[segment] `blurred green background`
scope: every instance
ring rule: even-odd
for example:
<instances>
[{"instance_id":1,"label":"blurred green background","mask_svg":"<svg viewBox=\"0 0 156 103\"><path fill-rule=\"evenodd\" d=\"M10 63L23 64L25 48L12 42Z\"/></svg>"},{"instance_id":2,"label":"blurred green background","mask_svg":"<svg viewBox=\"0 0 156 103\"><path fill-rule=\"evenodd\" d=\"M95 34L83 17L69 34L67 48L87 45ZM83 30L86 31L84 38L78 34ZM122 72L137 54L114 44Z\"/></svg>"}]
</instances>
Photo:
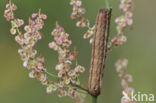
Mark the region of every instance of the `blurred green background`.
<instances>
[{"instance_id":1,"label":"blurred green background","mask_svg":"<svg viewBox=\"0 0 156 103\"><path fill-rule=\"evenodd\" d=\"M135 5L134 14L134 24L132 30L127 29L125 34L126 34L128 38L128 42L118 48L113 50L107 57L107 61L106 66L104 73L102 93L98 99L99 103L120 103L121 93L120 80L114 68L114 64L119 57L124 57L128 58L129 62L128 68L128 72L133 75L134 82L129 85L135 88L136 92L140 91L142 93L151 93L156 95L156 41L156 5L156 0L134 0ZM39 83L36 79L30 79L28 76L28 70L23 67L20 57L17 52L19 45L15 42L14 37L9 33L10 27L10 23L5 20L3 13L7 0L0 0L0 103L74 103L74 101L68 97L61 98L57 97L56 93L46 94L46 88ZM82 28L77 28L75 25L76 20L71 20L69 17L73 7L69 6L69 0L11 0L18 6L18 10L16 12L17 17L24 18L26 24L27 24L28 18L33 12L37 12L39 8L48 15L48 19L46 21L46 25L42 31L44 35L43 39L39 41L37 48L44 55L46 62L46 66L50 72L55 73L55 66L57 63L57 53L48 48L48 42L52 41L51 32L55 26L56 19L59 23L59 24L64 27L66 32L70 34L70 38L73 42L72 49L75 45L79 52L78 60L80 64L85 66L87 69L85 73L81 75L81 79L82 83L86 84L88 80L88 70L90 62L91 47L87 40L82 39L84 32L85 34L86 29ZM97 13L99 9L105 7L105 0L83 0L83 7L87 8L87 12L85 15L90 21L93 26ZM118 9L118 5L121 0L110 0L110 3L113 8L113 11L111 27L111 37L116 35L116 31L115 26L114 19L122 13ZM86 99L86 103L90 103L91 99L89 95Z\"/></svg>"}]
</instances>

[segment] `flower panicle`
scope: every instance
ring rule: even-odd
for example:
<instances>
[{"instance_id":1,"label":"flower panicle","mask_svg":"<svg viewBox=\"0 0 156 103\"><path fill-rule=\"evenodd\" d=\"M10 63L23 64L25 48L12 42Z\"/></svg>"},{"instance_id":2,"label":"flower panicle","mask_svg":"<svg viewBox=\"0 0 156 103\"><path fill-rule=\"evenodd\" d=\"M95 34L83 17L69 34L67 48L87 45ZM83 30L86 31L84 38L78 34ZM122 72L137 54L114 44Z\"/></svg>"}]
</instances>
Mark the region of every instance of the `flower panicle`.
<instances>
[{"instance_id":1,"label":"flower panicle","mask_svg":"<svg viewBox=\"0 0 156 103\"><path fill-rule=\"evenodd\" d=\"M134 81L132 79L132 75L126 73L128 62L129 61L125 58L120 58L115 64L115 68L118 74L118 75L121 79L121 86L123 90L122 89L122 94L121 103L136 103L136 101L132 101L130 97L131 97L131 95L134 91L134 89L128 85L128 83Z\"/></svg>"},{"instance_id":2,"label":"flower panicle","mask_svg":"<svg viewBox=\"0 0 156 103\"><path fill-rule=\"evenodd\" d=\"M76 88L71 84L80 85L80 81L79 79L80 73L85 71L85 67L82 66L78 64L76 64L75 68L72 68L72 65L74 61L77 57L77 52L76 48L72 54L69 48L71 46L72 42L73 41L69 40L69 34L64 31L64 28L59 25L57 21L56 24L56 28L52 31L51 35L52 35L54 39L53 41L49 43L49 48L53 49L54 51L58 52L58 63L55 68L58 73L58 77L62 79L58 83L62 85L58 91L59 95L59 97L65 96L69 96L76 99L77 98L79 98L82 102L83 98L81 97L82 95L82 93L75 91L79 88ZM68 91L64 89L65 87L69 90Z\"/></svg>"},{"instance_id":3,"label":"flower panicle","mask_svg":"<svg viewBox=\"0 0 156 103\"><path fill-rule=\"evenodd\" d=\"M73 8L73 10L71 14L71 18L74 19L78 19L77 23L76 24L77 27L84 27L88 28L87 32L84 34L83 38L85 39L89 39L89 37L91 42L92 38L92 37L94 33L93 30L94 32L94 26L92 27L91 28L90 23L88 19L84 17L83 18L83 14L87 13L86 12L86 9L81 7L82 5L82 0L71 0L70 3L70 4Z\"/></svg>"},{"instance_id":4,"label":"flower panicle","mask_svg":"<svg viewBox=\"0 0 156 103\"><path fill-rule=\"evenodd\" d=\"M58 76L52 75L53 76L57 77L58 81L59 82L54 82L48 79L47 73L49 75L51 75L51 73L47 72L47 70L45 67L45 61L43 56L41 55L37 56L37 50L34 48L37 43L41 38L42 40L42 33L39 31L43 28L44 24L44 20L46 20L48 15L41 13L41 9L40 8L38 13L33 13L29 19L29 21L28 25L25 25L23 20L21 19L15 18L15 16L14 12L17 8L17 6L9 0L9 2L6 6L6 10L4 12L4 17L5 17L7 21L11 22L11 29L10 31L12 35L15 35L15 38L16 42L22 47L17 51L20 55L23 62L23 66L29 70L30 70L29 77L31 78L35 78L40 81L41 81L42 84L47 86L47 90L46 88L47 93L50 93L56 91L58 92L59 97L68 96L69 96L76 99L76 101L78 101L82 102L85 95L79 91L81 91L81 89L75 86L72 85L74 84L80 86L79 75L79 73L84 72L85 68L81 65L77 65L74 69L71 69L72 62L76 57L70 52L69 47L72 43L72 42L69 38L69 34L64 32L64 30L57 22L56 25L56 29L52 32L52 36L54 36L54 41L50 43L49 42L49 47L54 49L54 50L58 52L59 56L59 62L57 66L56 64L56 69L58 72ZM19 29L19 27L23 26L24 25L24 32L22 33Z\"/></svg>"},{"instance_id":5,"label":"flower panicle","mask_svg":"<svg viewBox=\"0 0 156 103\"><path fill-rule=\"evenodd\" d=\"M34 49L35 46L38 40L42 39L42 35L40 31L43 28L44 24L44 20L48 17L44 14L38 13L34 13L32 14L32 18L29 18L29 24L24 26L24 33L22 33L19 29L20 26L21 28L24 24L24 23L23 19L16 18L14 12L16 9L17 11L17 6L9 0L9 2L10 3L6 4L6 9L4 12L4 16L8 22L9 21L11 23L11 27L10 31L12 35L15 35L15 39L16 41L21 47L18 51L18 52L20 55L23 62L23 66L29 70L31 70L30 74L29 72L29 77L31 78L35 78L40 81L44 85L49 85L50 83L50 81L48 81L46 72L45 72L46 70L44 66L44 57L42 56L36 56L37 54L37 50Z\"/></svg>"},{"instance_id":6,"label":"flower panicle","mask_svg":"<svg viewBox=\"0 0 156 103\"><path fill-rule=\"evenodd\" d=\"M127 27L131 27L133 23L133 12L132 12L134 5L132 0L120 0L120 3L119 8L123 13L123 14L115 19L115 23L117 24L116 30L117 28L117 35L113 38L112 39L109 44L108 47L108 49L111 49L111 47L115 47L116 49L118 47L127 41L127 38L124 34L124 32Z\"/></svg>"}]
</instances>

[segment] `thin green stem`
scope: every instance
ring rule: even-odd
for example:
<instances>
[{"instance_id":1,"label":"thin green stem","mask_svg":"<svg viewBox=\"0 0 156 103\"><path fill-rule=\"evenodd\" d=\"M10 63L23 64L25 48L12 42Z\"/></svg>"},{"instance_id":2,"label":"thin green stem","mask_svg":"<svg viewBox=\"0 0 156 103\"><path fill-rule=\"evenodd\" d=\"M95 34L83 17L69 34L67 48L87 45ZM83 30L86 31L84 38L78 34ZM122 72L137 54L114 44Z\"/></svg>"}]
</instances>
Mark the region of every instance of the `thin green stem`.
<instances>
[{"instance_id":1,"label":"thin green stem","mask_svg":"<svg viewBox=\"0 0 156 103\"><path fill-rule=\"evenodd\" d=\"M48 75L57 79L60 79L57 75L50 73L46 71L45 71Z\"/></svg>"},{"instance_id":2,"label":"thin green stem","mask_svg":"<svg viewBox=\"0 0 156 103\"><path fill-rule=\"evenodd\" d=\"M92 97L92 103L97 103L97 97L93 96Z\"/></svg>"},{"instance_id":3,"label":"thin green stem","mask_svg":"<svg viewBox=\"0 0 156 103\"><path fill-rule=\"evenodd\" d=\"M88 94L89 93L85 91L80 89L76 89L77 91L84 94Z\"/></svg>"},{"instance_id":4,"label":"thin green stem","mask_svg":"<svg viewBox=\"0 0 156 103\"><path fill-rule=\"evenodd\" d=\"M107 9L110 9L109 4L109 0L105 0L105 4Z\"/></svg>"},{"instance_id":5,"label":"thin green stem","mask_svg":"<svg viewBox=\"0 0 156 103\"><path fill-rule=\"evenodd\" d=\"M86 93L88 93L88 90L87 89L80 86L81 85L75 85L77 84L70 83L71 85L78 88L82 90ZM50 76L55 78L58 79L63 79L59 77L58 76L47 71L43 71L46 73Z\"/></svg>"},{"instance_id":6,"label":"thin green stem","mask_svg":"<svg viewBox=\"0 0 156 103\"><path fill-rule=\"evenodd\" d=\"M112 12L112 8L110 8L109 11L109 15L108 28L108 37L110 34L110 25Z\"/></svg>"},{"instance_id":7,"label":"thin green stem","mask_svg":"<svg viewBox=\"0 0 156 103\"><path fill-rule=\"evenodd\" d=\"M70 83L71 85L80 89L86 92L87 94L88 92L88 90L87 89L80 86L81 85L75 85L77 84Z\"/></svg>"},{"instance_id":8,"label":"thin green stem","mask_svg":"<svg viewBox=\"0 0 156 103\"><path fill-rule=\"evenodd\" d=\"M12 6L11 0L9 0L9 7L11 11L11 12L14 16L12 9L11 5Z\"/></svg>"}]
</instances>

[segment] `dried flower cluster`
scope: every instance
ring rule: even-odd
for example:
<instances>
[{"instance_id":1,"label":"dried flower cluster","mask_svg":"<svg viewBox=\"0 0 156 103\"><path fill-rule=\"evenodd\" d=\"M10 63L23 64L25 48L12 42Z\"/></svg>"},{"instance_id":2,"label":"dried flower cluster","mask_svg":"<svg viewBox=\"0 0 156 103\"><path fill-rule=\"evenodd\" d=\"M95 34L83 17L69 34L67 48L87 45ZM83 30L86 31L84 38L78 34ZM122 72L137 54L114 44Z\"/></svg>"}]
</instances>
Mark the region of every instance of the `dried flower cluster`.
<instances>
[{"instance_id":1,"label":"dried flower cluster","mask_svg":"<svg viewBox=\"0 0 156 103\"><path fill-rule=\"evenodd\" d=\"M75 90L79 89L74 87L70 84L79 85L80 85L79 75L80 72L84 72L85 70L85 68L84 67L80 65L76 62L76 66L73 70L71 66L73 62L76 59L77 53L76 49L72 54L69 49L70 45L72 44L71 40L67 39L69 38L69 34L63 31L65 30L57 23L56 22L56 27L51 33L55 40L49 43L49 47L58 52L59 57L58 60L58 64L56 65L56 69L58 72L58 77L62 78L59 81L62 86L62 91L64 91L62 96L67 96L67 95L73 98L76 98L82 102L85 95L83 95ZM65 87L67 88L64 88ZM66 90L67 89L69 90Z\"/></svg>"},{"instance_id":2,"label":"dried flower cluster","mask_svg":"<svg viewBox=\"0 0 156 103\"><path fill-rule=\"evenodd\" d=\"M85 18L80 15L85 14L86 10L83 8L81 8L82 2L81 0L71 0L70 5L74 6L73 7L73 11L71 15L71 18L74 19L79 18L79 21L76 23L77 27L85 27L89 25L89 23L88 19Z\"/></svg>"},{"instance_id":3,"label":"dried flower cluster","mask_svg":"<svg viewBox=\"0 0 156 103\"><path fill-rule=\"evenodd\" d=\"M70 5L74 6L73 7L73 11L71 15L71 18L74 19L78 18L79 20L76 24L77 27L87 27L88 29L88 30L84 35L84 39L89 39L87 38L93 37L92 36L94 32L94 28L96 27L92 26L94 27L90 27L90 24L88 19L82 16L84 14L85 14L86 11L84 7L83 9L82 6L81 8L82 2L81 0L71 0L70 3ZM92 43L92 38L90 39L90 43Z\"/></svg>"},{"instance_id":4,"label":"dried flower cluster","mask_svg":"<svg viewBox=\"0 0 156 103\"><path fill-rule=\"evenodd\" d=\"M15 38L16 41L21 47L22 48L18 50L18 52L20 55L23 62L23 66L32 71L29 73L29 77L32 78L36 78L42 82L42 84L47 84L47 76L45 72L46 70L44 66L44 58L41 56L36 57L37 52L34 48L35 44L36 46L37 41L41 39L42 37L40 31L43 27L44 25L44 21L42 20L46 19L46 15L45 14L35 13L36 16L35 17L33 13L32 19L31 17L29 20L29 24L25 26L24 27L25 33L22 33L19 29L24 23L25 22L21 19L15 18L14 15L13 10L16 10L17 6L10 1L9 0L9 4L6 5L6 9L8 10L5 10L4 15L7 20L11 22L11 27L12 25L11 31L10 29L12 35L16 35Z\"/></svg>"},{"instance_id":5,"label":"dried flower cluster","mask_svg":"<svg viewBox=\"0 0 156 103\"><path fill-rule=\"evenodd\" d=\"M120 0L120 5L119 7L122 12L124 12L124 14L116 18L115 23L116 21L117 27L117 36L114 37L111 41L108 46L109 51L113 45L116 48L123 44L123 43L127 41L127 37L124 34L124 32L125 28L126 28L132 25L133 23L133 17L132 19L133 15L132 11L133 7L133 3L132 0ZM128 62L128 60L124 58L120 58L116 63L115 65L116 69L116 70L118 74L121 79L121 87L123 88L122 95L123 95L121 99L121 103L136 103L136 101L132 101L131 98L131 96L134 91L134 89L128 85L128 82L132 82L132 75L126 73Z\"/></svg>"},{"instance_id":6,"label":"dried flower cluster","mask_svg":"<svg viewBox=\"0 0 156 103\"><path fill-rule=\"evenodd\" d=\"M14 17L13 10L14 12L17 8L18 7L14 4L10 4L12 3L10 1L9 4L6 5L6 10L4 12L4 17L8 20L6 21L10 21L14 19Z\"/></svg>"},{"instance_id":7,"label":"dried flower cluster","mask_svg":"<svg viewBox=\"0 0 156 103\"><path fill-rule=\"evenodd\" d=\"M17 29L15 29L23 25L24 23L25 22L21 19L15 19L13 11L14 11L18 8L17 7L15 4L11 4L11 1L10 3L6 5L6 10L4 12L4 16L6 19L6 20L11 22L11 26L12 26L10 30L11 34L14 35L17 33Z\"/></svg>"},{"instance_id":8,"label":"dried flower cluster","mask_svg":"<svg viewBox=\"0 0 156 103\"><path fill-rule=\"evenodd\" d=\"M131 99L131 95L133 91L134 93L134 89L129 86L128 83L128 82L132 82L132 75L126 73L128 62L128 60L124 58L122 58L118 60L115 65L116 70L118 74L121 79L121 85L123 89L122 93L123 97L121 99L121 103L136 103L136 101L132 101Z\"/></svg>"},{"instance_id":9,"label":"dried flower cluster","mask_svg":"<svg viewBox=\"0 0 156 103\"><path fill-rule=\"evenodd\" d=\"M117 27L117 36L112 39L110 45L115 46L113 47L117 47L121 45L125 42L127 41L127 39L123 32L125 31L123 30L127 27L131 26L133 23L133 18L132 20L133 15L132 11L133 7L133 3L132 0L120 0L120 4L121 3L119 7L121 11L123 11L124 14L116 18L115 23L116 21Z\"/></svg>"},{"instance_id":10,"label":"dried flower cluster","mask_svg":"<svg viewBox=\"0 0 156 103\"><path fill-rule=\"evenodd\" d=\"M17 50L20 55L23 62L23 66L29 70L31 70L30 74L29 72L29 77L31 78L35 78L40 81L41 81L42 84L47 86L47 93L50 93L57 90L59 97L68 96L69 96L75 99L77 103L84 103L84 97L87 96L83 93L80 92L82 92L79 79L80 72L84 72L86 70L83 66L76 64L76 66L73 70L71 67L72 63L72 61L76 59L77 53L77 51L74 51L74 53L70 53L69 47L72 43L72 41L68 40L69 34L65 33L63 28L61 27L57 24L56 27L52 33L52 36L54 36L54 42L49 43L49 47L54 49L54 50L58 52L59 56L59 62L57 66L56 65L56 70L59 71L57 76L52 74L48 72L47 71L44 65L44 57L41 55L37 56L37 50L34 48L38 40L42 39L42 35L40 31L43 28L44 24L44 20L48 18L47 17L46 15L41 13L40 9L38 13L33 13L31 18L29 18L29 24L24 26L24 33L22 33L19 29L24 23L23 19L19 19L14 17L14 13L13 11L17 9L16 5L9 1L9 4L6 5L6 10L4 11L4 15L7 20L11 22L11 26L12 26L10 31L12 35L16 35L15 38L16 42L21 46L21 49ZM48 80L47 75L48 74L59 79L55 82Z\"/></svg>"}]
</instances>

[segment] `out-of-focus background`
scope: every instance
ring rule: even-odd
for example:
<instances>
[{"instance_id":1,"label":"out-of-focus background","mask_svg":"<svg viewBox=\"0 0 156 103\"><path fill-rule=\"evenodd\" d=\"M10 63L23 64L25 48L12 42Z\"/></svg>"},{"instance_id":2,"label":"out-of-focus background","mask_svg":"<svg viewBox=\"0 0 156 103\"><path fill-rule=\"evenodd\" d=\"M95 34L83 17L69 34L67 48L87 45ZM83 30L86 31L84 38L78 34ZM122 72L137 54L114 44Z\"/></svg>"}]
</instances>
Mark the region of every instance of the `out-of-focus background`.
<instances>
[{"instance_id":1,"label":"out-of-focus background","mask_svg":"<svg viewBox=\"0 0 156 103\"><path fill-rule=\"evenodd\" d=\"M113 50L107 57L107 61L106 66L104 73L102 93L98 99L99 103L120 103L121 93L120 81L114 67L114 64L118 58L123 57L128 58L129 62L128 69L128 73L133 75L134 82L129 85L135 88L136 93L138 92L150 94L156 94L156 62L155 64L156 56L156 19L155 21L156 13L156 0L134 0L135 5L134 12L134 23L133 30L127 29L125 34L126 34L128 38L128 42L118 48ZM5 20L3 13L7 0L0 0L0 103L74 103L74 101L68 97L61 98L57 97L56 93L46 94L46 88L39 83L36 79L30 79L28 76L28 70L22 66L22 62L17 52L19 45L15 42L14 37L10 33L10 23ZM55 73L55 66L57 63L57 53L48 48L48 42L52 41L51 32L54 29L56 20L64 27L66 32L70 33L70 38L73 42L71 49L76 46L79 52L78 60L80 64L85 66L87 69L85 73L81 75L81 79L82 83L86 84L88 80L88 71L90 62L91 46L88 41L83 39L83 35L87 29L81 28L77 28L75 25L76 20L70 20L70 14L73 8L69 4L69 0L11 0L18 6L18 10L16 12L16 16L24 19L27 25L28 18L32 13L37 12L39 8L48 15L48 19L45 21L46 25L42 31L44 35L42 40L39 41L37 47L40 52L44 55L46 62L46 66L50 72ZM85 15L90 21L92 26L94 24L97 13L99 9L105 7L105 0L83 0L83 7L87 8L87 12ZM110 0L110 3L113 8L113 12L111 26L111 37L116 35L116 31L115 26L114 19L121 14L118 7L120 0ZM89 95L86 99L86 103L90 103L91 99Z\"/></svg>"}]
</instances>

